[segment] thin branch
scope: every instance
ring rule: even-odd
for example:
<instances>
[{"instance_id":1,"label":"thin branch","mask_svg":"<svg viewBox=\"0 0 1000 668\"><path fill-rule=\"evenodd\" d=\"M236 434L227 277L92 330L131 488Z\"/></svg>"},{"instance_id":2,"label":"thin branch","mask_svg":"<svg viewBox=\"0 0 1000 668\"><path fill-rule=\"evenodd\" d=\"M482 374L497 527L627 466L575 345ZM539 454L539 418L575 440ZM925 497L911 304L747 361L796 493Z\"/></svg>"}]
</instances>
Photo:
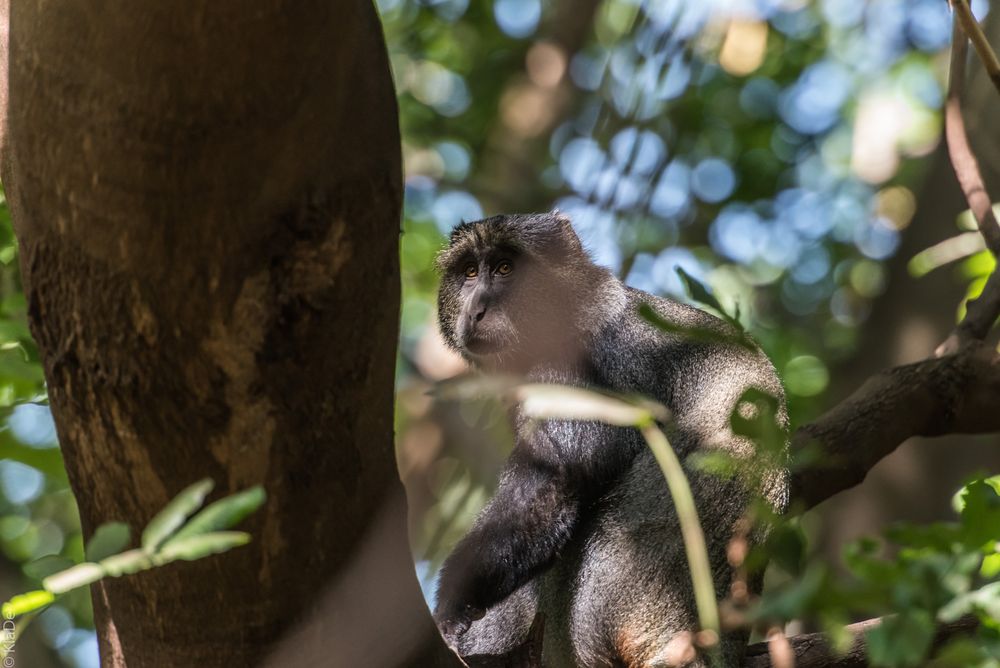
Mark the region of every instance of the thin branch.
<instances>
[{"instance_id":1,"label":"thin branch","mask_svg":"<svg viewBox=\"0 0 1000 668\"><path fill-rule=\"evenodd\" d=\"M961 97L964 89L967 54L967 38L958 19L957 11L953 26L948 95L945 110L945 130L949 156L958 180L988 247L996 255L1000 254L1000 226L993 214L991 198L986 190L978 163L969 143L961 107Z\"/></svg>"},{"instance_id":2,"label":"thin branch","mask_svg":"<svg viewBox=\"0 0 1000 668\"><path fill-rule=\"evenodd\" d=\"M968 0L950 0L956 18L956 22L960 23L963 31L972 41L977 54L982 62L987 73L996 88L1000 92L1000 61L990 45L986 36L971 10Z\"/></svg>"},{"instance_id":3,"label":"thin branch","mask_svg":"<svg viewBox=\"0 0 1000 668\"><path fill-rule=\"evenodd\" d=\"M981 36L981 31L968 9L967 0L954 0L955 13L953 28L948 94L945 109L945 132L949 155L955 174L987 246L995 257L1000 255L1000 226L992 210L992 200L986 189L978 163L969 143L961 107L961 97L964 86L967 51L966 33L971 31L965 24L970 21ZM981 296L968 302L966 314L961 323L937 349L936 354L942 356L953 353L967 341L983 339L1000 315L1000 279L991 276ZM987 71L991 71L990 56L996 62L996 57L987 43L987 56L980 52ZM1000 75L1000 63L996 72Z\"/></svg>"},{"instance_id":4,"label":"thin branch","mask_svg":"<svg viewBox=\"0 0 1000 668\"><path fill-rule=\"evenodd\" d=\"M881 623L881 619L871 619L848 626L847 630L855 637L851 646L846 653L837 653L823 633L804 634L788 638L786 642L790 644L794 657L795 668L867 668L870 664L867 655L867 645L864 635L865 631ZM953 638L967 634L978 626L978 622L974 616L966 616L954 622L941 625L938 629L932 642L932 648L937 650ZM771 644L780 638L775 637L768 641L749 646L742 665L743 668L779 668L785 664L773 661Z\"/></svg>"},{"instance_id":5,"label":"thin branch","mask_svg":"<svg viewBox=\"0 0 1000 668\"><path fill-rule=\"evenodd\" d=\"M799 503L799 510L806 510L842 491L861 483L870 469L907 439L914 436L936 436L948 433L988 433L1000 431L1000 357L986 344L973 343L965 347L957 354L894 368L873 376L851 396L813 422L798 429L792 439L793 452L799 460L813 462L792 473L792 501Z\"/></svg>"}]
</instances>

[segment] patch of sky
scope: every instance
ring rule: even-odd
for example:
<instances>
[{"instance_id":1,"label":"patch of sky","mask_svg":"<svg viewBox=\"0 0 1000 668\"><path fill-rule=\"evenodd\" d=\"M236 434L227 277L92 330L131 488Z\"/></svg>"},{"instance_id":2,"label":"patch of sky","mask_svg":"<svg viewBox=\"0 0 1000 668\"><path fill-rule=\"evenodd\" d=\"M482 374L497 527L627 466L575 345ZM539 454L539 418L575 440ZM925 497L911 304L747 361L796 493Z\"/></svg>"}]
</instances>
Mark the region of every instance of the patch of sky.
<instances>
[{"instance_id":1,"label":"patch of sky","mask_svg":"<svg viewBox=\"0 0 1000 668\"><path fill-rule=\"evenodd\" d=\"M440 156L444 165L445 175L449 178L455 181L460 181L465 179L469 172L471 164L471 158L468 150L463 146L455 142L449 141L445 141L437 143L434 147L437 152Z\"/></svg>"},{"instance_id":2,"label":"patch of sky","mask_svg":"<svg viewBox=\"0 0 1000 668\"><path fill-rule=\"evenodd\" d=\"M907 10L906 34L915 46L925 51L936 51L943 48L950 42L951 20L949 9L946 3L935 0L912 0Z\"/></svg>"},{"instance_id":3,"label":"patch of sky","mask_svg":"<svg viewBox=\"0 0 1000 668\"><path fill-rule=\"evenodd\" d=\"M858 226L855 233L855 244L862 253L871 259L882 260L889 258L894 254L899 244L899 233L889 222L880 217L873 220L870 224Z\"/></svg>"},{"instance_id":4,"label":"patch of sky","mask_svg":"<svg viewBox=\"0 0 1000 668\"><path fill-rule=\"evenodd\" d=\"M775 11L771 18L771 24L779 31L790 37L801 40L808 38L816 32L820 25L819 19L810 6L804 6L796 9Z\"/></svg>"},{"instance_id":5,"label":"patch of sky","mask_svg":"<svg viewBox=\"0 0 1000 668\"><path fill-rule=\"evenodd\" d=\"M57 443L56 429L48 406L37 404L23 404L15 407L8 420L8 425L18 441L33 447L56 447Z\"/></svg>"},{"instance_id":6,"label":"patch of sky","mask_svg":"<svg viewBox=\"0 0 1000 668\"><path fill-rule=\"evenodd\" d=\"M628 166L631 173L641 175L650 174L657 168L666 155L666 150L663 140L656 134L648 130L639 130L633 125L618 132L612 139L609 146L611 156L615 163L623 168Z\"/></svg>"},{"instance_id":7,"label":"patch of sky","mask_svg":"<svg viewBox=\"0 0 1000 668\"><path fill-rule=\"evenodd\" d=\"M622 264L621 250L618 241L615 215L575 196L561 198L554 207L569 215L582 242L588 250L596 263L616 273Z\"/></svg>"},{"instance_id":8,"label":"patch of sky","mask_svg":"<svg viewBox=\"0 0 1000 668\"><path fill-rule=\"evenodd\" d=\"M594 187L599 176L599 171L605 160L605 153L594 139L587 137L577 137L568 142L560 153L558 161L560 170L564 180L576 191L584 195L589 194Z\"/></svg>"},{"instance_id":9,"label":"patch of sky","mask_svg":"<svg viewBox=\"0 0 1000 668\"><path fill-rule=\"evenodd\" d=\"M820 6L824 20L832 27L844 29L851 28L857 25L861 20L864 14L866 3L855 0L823 0Z\"/></svg>"},{"instance_id":10,"label":"patch of sky","mask_svg":"<svg viewBox=\"0 0 1000 668\"><path fill-rule=\"evenodd\" d=\"M536 31L541 15L541 0L495 0L493 7L496 21L498 26L503 32L512 37L519 38L527 37Z\"/></svg>"},{"instance_id":11,"label":"patch of sky","mask_svg":"<svg viewBox=\"0 0 1000 668\"><path fill-rule=\"evenodd\" d=\"M43 473L32 467L12 460L2 460L0 464L0 489L6 499L15 504L26 504L36 499L44 489L45 477Z\"/></svg>"},{"instance_id":12,"label":"patch of sky","mask_svg":"<svg viewBox=\"0 0 1000 668\"><path fill-rule=\"evenodd\" d=\"M595 46L579 52L572 57L569 69L570 76L575 85L583 90L594 91L600 86L609 60L607 51L599 46Z\"/></svg>"},{"instance_id":13,"label":"patch of sky","mask_svg":"<svg viewBox=\"0 0 1000 668\"><path fill-rule=\"evenodd\" d=\"M839 121L841 108L853 88L853 79L848 71L840 64L829 60L823 60L807 67L796 82L782 93L779 100L779 109L782 119L790 126L801 134L818 134L826 131Z\"/></svg>"},{"instance_id":14,"label":"patch of sky","mask_svg":"<svg viewBox=\"0 0 1000 668\"><path fill-rule=\"evenodd\" d=\"M683 160L674 159L663 171L650 199L649 207L651 212L660 217L669 219L682 217L691 206L690 184L691 176L691 170Z\"/></svg>"},{"instance_id":15,"label":"patch of sky","mask_svg":"<svg viewBox=\"0 0 1000 668\"><path fill-rule=\"evenodd\" d=\"M479 201L470 193L463 191L451 191L443 193L435 199L431 207L430 212L439 231L446 235L457 225L463 221L470 221L479 219L483 217L483 212Z\"/></svg>"},{"instance_id":16,"label":"patch of sky","mask_svg":"<svg viewBox=\"0 0 1000 668\"><path fill-rule=\"evenodd\" d=\"M790 274L793 279L800 284L809 285L816 283L828 275L831 265L828 251L821 245L810 245L802 251L798 261L791 267Z\"/></svg>"},{"instance_id":17,"label":"patch of sky","mask_svg":"<svg viewBox=\"0 0 1000 668\"><path fill-rule=\"evenodd\" d=\"M708 203L717 203L723 201L731 195L736 185L736 176L730 165L725 161L719 158L708 158L698 162L691 175L691 188L695 195L701 200Z\"/></svg>"},{"instance_id":18,"label":"patch of sky","mask_svg":"<svg viewBox=\"0 0 1000 668\"><path fill-rule=\"evenodd\" d=\"M436 182L431 178L425 175L414 175L407 178L404 187L404 207L405 215L410 218L427 218L430 214L430 209L435 200Z\"/></svg>"},{"instance_id":19,"label":"patch of sky","mask_svg":"<svg viewBox=\"0 0 1000 668\"><path fill-rule=\"evenodd\" d=\"M767 231L759 214L750 207L743 204L733 204L723 209L712 223L709 230L709 240L713 248L722 255L739 263L748 264L758 257L762 240Z\"/></svg>"},{"instance_id":20,"label":"patch of sky","mask_svg":"<svg viewBox=\"0 0 1000 668\"><path fill-rule=\"evenodd\" d=\"M677 273L678 266L700 282L707 283L707 271L705 267L690 250L680 247L672 247L664 250L656 256L651 269L651 277L654 285L659 289L655 292L660 292L687 299L687 292L684 284Z\"/></svg>"}]
</instances>

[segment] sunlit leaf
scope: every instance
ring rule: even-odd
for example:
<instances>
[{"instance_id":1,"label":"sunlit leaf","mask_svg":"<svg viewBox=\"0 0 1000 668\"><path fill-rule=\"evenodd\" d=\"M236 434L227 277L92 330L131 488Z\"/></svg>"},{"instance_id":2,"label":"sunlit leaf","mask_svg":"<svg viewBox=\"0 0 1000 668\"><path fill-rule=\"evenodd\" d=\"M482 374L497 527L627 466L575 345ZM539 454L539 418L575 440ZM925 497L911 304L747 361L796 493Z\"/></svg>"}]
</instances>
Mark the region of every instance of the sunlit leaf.
<instances>
[{"instance_id":1,"label":"sunlit leaf","mask_svg":"<svg viewBox=\"0 0 1000 668\"><path fill-rule=\"evenodd\" d=\"M122 575L133 574L150 568L155 565L151 559L149 553L142 549L135 549L114 555L104 559L100 562L100 566L106 571L107 575L116 577Z\"/></svg>"},{"instance_id":2,"label":"sunlit leaf","mask_svg":"<svg viewBox=\"0 0 1000 668\"><path fill-rule=\"evenodd\" d=\"M644 402L639 405L627 402L612 396L590 390L574 387L543 384L528 384L517 387L516 394L525 416L536 419L596 420L619 426L640 426L657 419L666 420L669 414L666 408L652 402Z\"/></svg>"},{"instance_id":3,"label":"sunlit leaf","mask_svg":"<svg viewBox=\"0 0 1000 668\"><path fill-rule=\"evenodd\" d=\"M694 300L710 307L717 311L723 318L741 332L743 331L743 327L738 318L728 313L707 286L702 283L686 272L681 266L676 266L676 272L682 280L689 295Z\"/></svg>"},{"instance_id":4,"label":"sunlit leaf","mask_svg":"<svg viewBox=\"0 0 1000 668\"><path fill-rule=\"evenodd\" d=\"M141 542L142 548L148 552L152 552L178 529L192 513L202 506L206 497L214 487L214 481L206 478L188 487L179 493L171 502L150 521L143 532Z\"/></svg>"},{"instance_id":5,"label":"sunlit leaf","mask_svg":"<svg viewBox=\"0 0 1000 668\"><path fill-rule=\"evenodd\" d=\"M41 590L36 590L15 596L3 604L1 612L6 619L11 619L17 616L25 614L44 607L53 602L55 597L52 592Z\"/></svg>"},{"instance_id":6,"label":"sunlit leaf","mask_svg":"<svg viewBox=\"0 0 1000 668\"><path fill-rule=\"evenodd\" d=\"M169 540L167 544L191 536L233 527L260 507L267 498L262 486L256 486L246 490L221 499L209 505L191 519Z\"/></svg>"},{"instance_id":7,"label":"sunlit leaf","mask_svg":"<svg viewBox=\"0 0 1000 668\"><path fill-rule=\"evenodd\" d=\"M921 665L930 647L935 631L934 620L926 610L915 609L906 611L897 615L884 618L880 624L866 631L865 635L868 643L868 657L873 664L883 666L916 666Z\"/></svg>"},{"instance_id":8,"label":"sunlit leaf","mask_svg":"<svg viewBox=\"0 0 1000 668\"><path fill-rule=\"evenodd\" d=\"M163 545L162 549L158 552L157 557L165 563L174 560L196 560L214 554L221 553L246 544L251 540L250 534L243 532L227 531L194 535L170 541Z\"/></svg>"},{"instance_id":9,"label":"sunlit leaf","mask_svg":"<svg viewBox=\"0 0 1000 668\"><path fill-rule=\"evenodd\" d=\"M88 585L101 579L106 575L105 569L95 563L86 562L76 565L64 571L59 572L45 578L42 583L44 588L50 592L58 595L82 586Z\"/></svg>"}]
</instances>

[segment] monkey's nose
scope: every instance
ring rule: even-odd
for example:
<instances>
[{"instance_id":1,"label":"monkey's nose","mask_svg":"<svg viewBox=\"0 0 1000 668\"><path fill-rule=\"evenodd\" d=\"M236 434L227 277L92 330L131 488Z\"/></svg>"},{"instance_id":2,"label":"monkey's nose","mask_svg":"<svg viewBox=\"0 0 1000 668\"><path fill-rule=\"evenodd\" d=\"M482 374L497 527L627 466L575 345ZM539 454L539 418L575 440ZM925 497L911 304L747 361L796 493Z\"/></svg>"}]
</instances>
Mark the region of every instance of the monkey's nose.
<instances>
[{"instance_id":1,"label":"monkey's nose","mask_svg":"<svg viewBox=\"0 0 1000 668\"><path fill-rule=\"evenodd\" d=\"M478 313L476 313L475 318L476 322L481 322L484 317L486 313L487 310L485 306L480 309Z\"/></svg>"}]
</instances>

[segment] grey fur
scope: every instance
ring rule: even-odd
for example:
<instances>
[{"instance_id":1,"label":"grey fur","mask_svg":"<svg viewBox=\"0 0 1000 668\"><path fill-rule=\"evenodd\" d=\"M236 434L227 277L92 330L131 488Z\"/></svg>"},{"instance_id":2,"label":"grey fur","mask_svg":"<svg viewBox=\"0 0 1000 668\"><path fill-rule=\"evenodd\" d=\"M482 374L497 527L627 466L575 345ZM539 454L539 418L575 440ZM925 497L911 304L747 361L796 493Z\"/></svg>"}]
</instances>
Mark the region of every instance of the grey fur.
<instances>
[{"instance_id":1,"label":"grey fur","mask_svg":"<svg viewBox=\"0 0 1000 668\"><path fill-rule=\"evenodd\" d=\"M519 446L547 461L581 463L582 470L599 483L600 493L574 517L570 538L561 543L548 568L491 607L463 633L450 638L463 656L506 654L524 642L537 612L544 617L544 662L550 667L662 666L664 647L679 632L698 627L688 566L676 516L663 476L637 431L576 422L547 423L546 442L527 434L525 421L515 415ZM639 393L666 403L674 417L668 428L671 444L681 458L700 448L721 448L751 459L753 443L732 433L728 418L745 390L753 387L780 399L780 420L785 421L783 391L772 365L759 350L722 342L709 342L661 332L637 316L640 304L647 303L665 320L684 327L733 334L731 326L697 309L630 288L586 257L566 218L543 214L529 218L499 217L465 226L442 255L441 268L445 273L467 249L462 246L471 239L485 250L500 231L515 235L526 226L532 230L521 251L545 254L545 232L570 237L550 262L556 298L560 302L576 300L577 312L565 324L579 344L572 354L583 357L578 366L590 369L585 381L560 364L534 359L520 370L531 380L592 384L595 372L602 386L615 391ZM718 596L727 594L732 577L725 550L748 505L752 464L748 464L746 476L727 479L687 470L708 544ZM498 499L519 482L514 464L503 474L497 498L484 509L467 541L494 539L485 526L508 511ZM776 511L782 512L787 504L787 470L767 471L764 495ZM451 344L466 354L452 327L461 310L455 294L442 285L442 328ZM738 632L722 640L727 665L737 665L747 638ZM505 369L502 362L472 358L473 362L488 369ZM507 316L516 325L520 319L516 312ZM605 462L623 456L620 464ZM579 453L594 448L596 455ZM545 299L534 295L529 302Z\"/></svg>"}]
</instances>

